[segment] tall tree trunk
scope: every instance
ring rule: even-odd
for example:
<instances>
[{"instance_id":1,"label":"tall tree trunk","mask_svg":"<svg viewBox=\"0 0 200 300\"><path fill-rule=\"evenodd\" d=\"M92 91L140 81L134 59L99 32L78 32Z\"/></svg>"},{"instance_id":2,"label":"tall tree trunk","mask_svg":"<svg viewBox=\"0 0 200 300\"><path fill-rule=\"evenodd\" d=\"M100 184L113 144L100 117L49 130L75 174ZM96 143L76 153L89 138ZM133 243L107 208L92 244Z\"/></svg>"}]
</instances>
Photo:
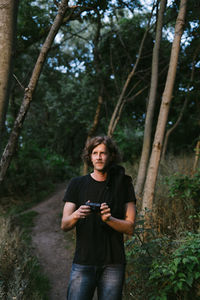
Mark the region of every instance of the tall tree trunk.
<instances>
[{"instance_id":1,"label":"tall tree trunk","mask_svg":"<svg viewBox=\"0 0 200 300\"><path fill-rule=\"evenodd\" d=\"M175 79L179 53L180 47L181 37L183 32L183 28L185 19L186 9L187 0L181 0L180 4L180 8L176 22L175 29L175 33L174 40L172 46L171 54L168 73L164 90L158 119L157 126L154 139L152 151L149 164L146 181L145 180L144 194L143 198L142 207L143 212L145 212L145 209L152 210L156 182L158 171L161 154L161 152L164 136L168 115Z\"/></svg>"},{"instance_id":2,"label":"tall tree trunk","mask_svg":"<svg viewBox=\"0 0 200 300\"><path fill-rule=\"evenodd\" d=\"M58 13L55 19L47 37L43 45L39 55L35 66L30 80L28 86L25 90L25 92L23 100L17 117L15 121L13 129L10 135L9 140L5 148L1 158L0 167L0 183L2 182L9 166L16 147L23 123L29 108L30 104L32 100L33 93L36 87L45 61L49 50L59 29L61 25L67 9L68 7L68 0L62 0L59 6ZM68 17L70 20L71 13ZM72 12L73 14L73 9Z\"/></svg>"},{"instance_id":3,"label":"tall tree trunk","mask_svg":"<svg viewBox=\"0 0 200 300\"><path fill-rule=\"evenodd\" d=\"M113 134L117 124L120 118L123 108L125 104L125 94L127 90L129 84L131 80L135 73L135 72L140 60L144 44L147 34L150 28L150 24L151 18L154 8L154 5L151 13L148 24L141 42L140 45L138 54L137 59L135 63L133 68L130 73L129 73L120 95L114 110L108 127L107 135L111 137Z\"/></svg>"},{"instance_id":4,"label":"tall tree trunk","mask_svg":"<svg viewBox=\"0 0 200 300\"><path fill-rule=\"evenodd\" d=\"M0 21L1 19L0 26L0 154L1 152L2 144L2 139L5 123L6 114L8 105L9 98L10 84L12 72L12 65L14 53L14 49L16 33L17 15L18 4L18 0L12 1L14 0L1 0L0 7Z\"/></svg>"},{"instance_id":5,"label":"tall tree trunk","mask_svg":"<svg viewBox=\"0 0 200 300\"><path fill-rule=\"evenodd\" d=\"M162 36L163 18L166 5L166 0L160 0L160 7L158 15L155 42L153 50L152 65L152 69L151 82L149 98L146 116L143 143L142 153L141 156L135 188L138 199L141 199L141 197L144 185L147 169L149 159L151 144L152 125L153 121L155 107L157 87L158 83L158 75L159 57L159 53L161 40Z\"/></svg>"}]
</instances>

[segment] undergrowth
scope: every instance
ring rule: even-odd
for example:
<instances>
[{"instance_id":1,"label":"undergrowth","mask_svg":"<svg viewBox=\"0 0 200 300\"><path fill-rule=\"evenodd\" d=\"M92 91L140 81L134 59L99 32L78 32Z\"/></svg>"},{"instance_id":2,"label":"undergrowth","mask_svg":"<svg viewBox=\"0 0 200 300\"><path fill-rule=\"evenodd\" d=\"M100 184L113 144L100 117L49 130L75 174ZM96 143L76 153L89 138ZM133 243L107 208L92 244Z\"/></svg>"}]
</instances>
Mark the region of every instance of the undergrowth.
<instances>
[{"instance_id":1,"label":"undergrowth","mask_svg":"<svg viewBox=\"0 0 200 300\"><path fill-rule=\"evenodd\" d=\"M144 228L144 220L138 220L136 228L135 235L130 239L126 241L127 267L125 293L124 299L129 300L133 299L142 300L174 300L178 299L185 300L193 299L195 300L200 299L200 231L195 233L186 231L181 233L175 237L168 235L160 234L153 229L149 229L148 238L144 238L146 231ZM200 221L200 216L197 217Z\"/></svg>"},{"instance_id":2,"label":"undergrowth","mask_svg":"<svg viewBox=\"0 0 200 300\"><path fill-rule=\"evenodd\" d=\"M32 299L43 300L47 300L47 292L49 288L49 284L47 278L42 275L41 269L39 264L36 258L31 255L31 251L27 244L27 241L24 240L24 236L25 232L21 231L18 226L14 226L9 218L4 218L2 215L0 218L0 299L5 300L13 299L22 300Z\"/></svg>"},{"instance_id":3,"label":"undergrowth","mask_svg":"<svg viewBox=\"0 0 200 300\"><path fill-rule=\"evenodd\" d=\"M125 300L191 300L200 300L200 169L194 175L191 171L193 163L193 158L184 156L178 158L170 156L168 161L162 164L160 168L159 175L153 209L150 213L151 217L151 228L146 229L145 222L142 216L138 214L137 219L136 228L134 236L126 241L127 268L124 295Z\"/></svg>"},{"instance_id":4,"label":"undergrowth","mask_svg":"<svg viewBox=\"0 0 200 300\"><path fill-rule=\"evenodd\" d=\"M55 190L57 184L65 182L76 174L78 168L70 165L69 161L65 159L60 155L53 152L48 148L39 148L36 144L32 143L27 145L22 145L20 149L13 158L5 179L1 184L0 193L1 208L9 214L15 214L26 210L44 199Z\"/></svg>"}]
</instances>

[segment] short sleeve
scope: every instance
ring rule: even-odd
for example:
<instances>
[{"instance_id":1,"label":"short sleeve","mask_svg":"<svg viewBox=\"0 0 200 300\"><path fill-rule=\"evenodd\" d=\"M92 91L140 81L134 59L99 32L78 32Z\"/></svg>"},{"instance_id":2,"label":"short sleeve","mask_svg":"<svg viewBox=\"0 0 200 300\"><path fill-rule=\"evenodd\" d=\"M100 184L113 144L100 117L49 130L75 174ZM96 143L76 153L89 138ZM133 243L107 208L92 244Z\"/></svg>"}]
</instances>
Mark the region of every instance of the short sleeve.
<instances>
[{"instance_id":1,"label":"short sleeve","mask_svg":"<svg viewBox=\"0 0 200 300\"><path fill-rule=\"evenodd\" d=\"M134 202L135 205L136 203L136 198L134 188L133 186L131 177L127 176L126 178L125 191L125 200L126 204L128 202Z\"/></svg>"},{"instance_id":2,"label":"short sleeve","mask_svg":"<svg viewBox=\"0 0 200 300\"><path fill-rule=\"evenodd\" d=\"M65 202L71 202L77 204L78 200L78 196L77 189L78 186L76 178L72 178L74 179L71 179L67 187L63 200Z\"/></svg>"}]
</instances>

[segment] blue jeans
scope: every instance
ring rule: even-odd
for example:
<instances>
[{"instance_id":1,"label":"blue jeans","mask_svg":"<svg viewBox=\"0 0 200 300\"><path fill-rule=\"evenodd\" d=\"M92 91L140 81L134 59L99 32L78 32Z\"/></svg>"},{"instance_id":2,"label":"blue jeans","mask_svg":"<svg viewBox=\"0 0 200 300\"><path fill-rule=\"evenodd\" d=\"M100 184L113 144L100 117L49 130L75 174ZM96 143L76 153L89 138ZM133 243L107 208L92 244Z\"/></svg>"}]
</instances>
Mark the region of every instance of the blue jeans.
<instances>
[{"instance_id":1,"label":"blue jeans","mask_svg":"<svg viewBox=\"0 0 200 300\"><path fill-rule=\"evenodd\" d=\"M69 283L67 294L67 300L92 300L96 287L97 289L98 300L122 300L122 292L124 280L125 269L125 265L116 265L98 266L82 265L76 264L72 264L72 268Z\"/></svg>"}]
</instances>

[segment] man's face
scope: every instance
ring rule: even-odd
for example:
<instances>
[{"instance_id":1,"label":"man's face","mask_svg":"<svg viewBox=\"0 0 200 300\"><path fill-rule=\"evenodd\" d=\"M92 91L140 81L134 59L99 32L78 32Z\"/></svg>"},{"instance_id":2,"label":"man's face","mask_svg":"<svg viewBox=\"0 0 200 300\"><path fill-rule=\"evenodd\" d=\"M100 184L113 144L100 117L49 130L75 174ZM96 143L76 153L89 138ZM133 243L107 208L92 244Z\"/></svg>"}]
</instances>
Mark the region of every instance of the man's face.
<instances>
[{"instance_id":1,"label":"man's face","mask_svg":"<svg viewBox=\"0 0 200 300\"><path fill-rule=\"evenodd\" d=\"M108 152L105 144L100 144L94 148L91 154L91 161L94 167L94 170L96 170L100 172L104 172L106 167L107 167L109 160L109 154Z\"/></svg>"}]
</instances>

